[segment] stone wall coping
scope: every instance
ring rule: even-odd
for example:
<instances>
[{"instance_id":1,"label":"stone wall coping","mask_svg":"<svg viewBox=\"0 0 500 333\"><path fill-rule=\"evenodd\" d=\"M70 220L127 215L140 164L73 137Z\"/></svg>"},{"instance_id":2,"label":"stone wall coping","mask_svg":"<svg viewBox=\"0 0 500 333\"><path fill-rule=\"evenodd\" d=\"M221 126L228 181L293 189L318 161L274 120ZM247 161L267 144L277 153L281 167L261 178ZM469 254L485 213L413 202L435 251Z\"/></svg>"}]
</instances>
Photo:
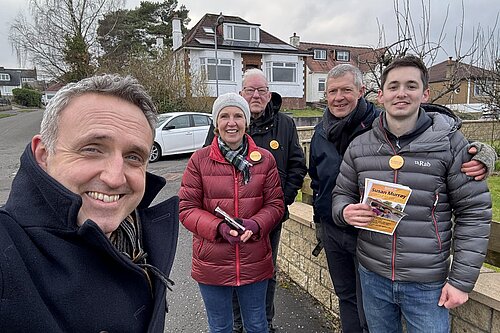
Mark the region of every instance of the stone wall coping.
<instances>
[{"instance_id":1,"label":"stone wall coping","mask_svg":"<svg viewBox=\"0 0 500 333\"><path fill-rule=\"evenodd\" d=\"M500 311L500 273L494 271L489 269L482 269L473 291L469 295L470 298L498 311ZM290 218L299 223L309 227L314 228L314 224L312 220L313 214L313 209L311 205L300 202L295 202L289 206L289 210Z\"/></svg>"},{"instance_id":2,"label":"stone wall coping","mask_svg":"<svg viewBox=\"0 0 500 333\"><path fill-rule=\"evenodd\" d=\"M470 298L494 309L497 311L500 311L500 273L489 270L482 270L477 281L473 290L469 295Z\"/></svg>"}]
</instances>

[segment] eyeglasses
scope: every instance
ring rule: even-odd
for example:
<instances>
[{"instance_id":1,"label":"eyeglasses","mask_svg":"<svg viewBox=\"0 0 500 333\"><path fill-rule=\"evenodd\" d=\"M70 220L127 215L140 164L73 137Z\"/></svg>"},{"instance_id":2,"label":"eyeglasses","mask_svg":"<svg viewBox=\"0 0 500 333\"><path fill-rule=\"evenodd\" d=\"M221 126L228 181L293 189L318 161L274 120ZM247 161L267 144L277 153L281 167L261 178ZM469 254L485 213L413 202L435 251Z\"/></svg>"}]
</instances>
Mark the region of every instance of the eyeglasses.
<instances>
[{"instance_id":1,"label":"eyeglasses","mask_svg":"<svg viewBox=\"0 0 500 333\"><path fill-rule=\"evenodd\" d=\"M265 95L268 91L268 87L255 88L247 87L242 90L245 95L249 96L253 96L255 92L256 90L260 96L261 96Z\"/></svg>"}]
</instances>

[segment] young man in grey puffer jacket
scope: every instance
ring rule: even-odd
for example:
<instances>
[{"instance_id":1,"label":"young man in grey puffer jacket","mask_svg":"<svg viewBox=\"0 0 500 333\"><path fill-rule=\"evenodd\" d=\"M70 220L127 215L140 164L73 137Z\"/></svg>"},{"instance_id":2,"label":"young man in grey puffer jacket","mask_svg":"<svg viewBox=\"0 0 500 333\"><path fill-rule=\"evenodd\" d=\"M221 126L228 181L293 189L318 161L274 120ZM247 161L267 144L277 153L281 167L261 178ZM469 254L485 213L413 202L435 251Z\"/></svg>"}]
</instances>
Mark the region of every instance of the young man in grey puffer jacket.
<instances>
[{"instance_id":1,"label":"young man in grey puffer jacket","mask_svg":"<svg viewBox=\"0 0 500 333\"><path fill-rule=\"evenodd\" d=\"M401 313L405 319L409 330L421 332L449 332L449 309L465 303L478 277L487 249L491 217L491 198L485 181L475 181L459 171L461 164L471 158L467 151L468 142L459 130L461 123L448 109L435 105L421 105L429 99L428 72L422 61L413 55L394 60L384 71L382 78L382 89L377 96L386 109L374 122L372 130L356 138L347 149L332 197L333 202L332 213L335 223L341 225L366 226L371 222L375 214L368 205L359 203L363 192L365 177L406 185L413 190L405 209L408 215L403 218L392 236L365 230L359 230L357 252L365 313L370 332L401 332ZM398 155L404 164L398 167L389 160ZM450 268L450 254L452 239L454 247L453 259Z\"/></svg>"}]
</instances>

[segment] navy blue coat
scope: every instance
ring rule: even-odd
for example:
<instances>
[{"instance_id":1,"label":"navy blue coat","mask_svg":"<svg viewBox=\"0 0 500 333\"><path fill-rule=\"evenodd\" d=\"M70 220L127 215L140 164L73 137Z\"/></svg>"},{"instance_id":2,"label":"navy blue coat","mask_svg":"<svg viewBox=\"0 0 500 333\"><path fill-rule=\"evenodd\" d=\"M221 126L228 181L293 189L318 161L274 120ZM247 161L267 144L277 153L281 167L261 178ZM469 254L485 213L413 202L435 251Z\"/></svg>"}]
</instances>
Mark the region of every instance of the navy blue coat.
<instances>
[{"instance_id":1,"label":"navy blue coat","mask_svg":"<svg viewBox=\"0 0 500 333\"><path fill-rule=\"evenodd\" d=\"M98 226L91 220L86 221L81 227L77 227L77 216L81 203L81 197L71 192L51 177L37 165L29 144L21 158L20 168L13 182L9 199L0 212L0 332L163 332L166 307L166 287L153 275L148 279L142 269L116 250ZM137 215L142 222L144 250L148 253L147 261L169 276L177 246L178 224L178 198L174 197L151 208L147 208L165 183L163 178L148 174L146 181L146 193L137 210Z\"/></svg>"},{"instance_id":2,"label":"navy blue coat","mask_svg":"<svg viewBox=\"0 0 500 333\"><path fill-rule=\"evenodd\" d=\"M311 179L311 187L313 191L313 205L315 222L321 222L334 224L332 217L332 192L335 186L340 167L343 157L337 149L335 144L329 141L326 133L323 127L323 120L315 126L315 130L310 144L309 167L309 175ZM380 114L380 110L371 103L367 101L367 111L365 120L359 124L353 132L350 139L352 140L359 135L371 129L373 119ZM357 231L352 227L346 227L346 229L350 229L353 233ZM324 112L329 112L327 107Z\"/></svg>"}]
</instances>

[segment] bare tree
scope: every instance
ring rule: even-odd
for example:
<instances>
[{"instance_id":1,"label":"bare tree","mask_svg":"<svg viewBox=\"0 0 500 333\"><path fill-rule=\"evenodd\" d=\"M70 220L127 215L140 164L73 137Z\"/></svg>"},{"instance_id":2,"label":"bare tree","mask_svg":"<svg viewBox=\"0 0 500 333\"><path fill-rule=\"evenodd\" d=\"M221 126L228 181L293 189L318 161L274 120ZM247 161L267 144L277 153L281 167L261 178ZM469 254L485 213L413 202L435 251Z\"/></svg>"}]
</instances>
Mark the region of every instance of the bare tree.
<instances>
[{"instance_id":1,"label":"bare tree","mask_svg":"<svg viewBox=\"0 0 500 333\"><path fill-rule=\"evenodd\" d=\"M179 111L206 111L210 109L213 101L208 95L207 87L203 74L187 73L182 52L176 52L166 49L159 49L155 56L151 56L150 52L145 52L141 55L133 54L128 55L127 65L120 70L121 74L125 75L130 74L139 80L144 86L153 99L160 113ZM107 68L104 65L98 69L106 73Z\"/></svg>"},{"instance_id":2,"label":"bare tree","mask_svg":"<svg viewBox=\"0 0 500 333\"><path fill-rule=\"evenodd\" d=\"M486 30L480 29L479 34L479 46L480 51L477 56L482 72L477 79L476 83L478 87L479 92L485 100L486 107L483 113L487 118L500 119L500 30L497 29L499 16L498 14L495 26Z\"/></svg>"},{"instance_id":3,"label":"bare tree","mask_svg":"<svg viewBox=\"0 0 500 333\"><path fill-rule=\"evenodd\" d=\"M71 81L92 74L95 69L95 59L98 52L97 36L96 32L99 19L106 13L116 10L124 5L124 0L29 0L29 13L31 17L27 17L21 12L10 27L9 39L19 59L28 59L45 74L53 78L63 81Z\"/></svg>"},{"instance_id":4,"label":"bare tree","mask_svg":"<svg viewBox=\"0 0 500 333\"><path fill-rule=\"evenodd\" d=\"M436 64L438 56L444 54L449 56L450 60L447 70L447 82L438 90L432 90L431 101L435 101L455 91L460 87L461 81L471 75L471 71L480 64L480 55L488 44L489 40L485 39L481 46L481 29L479 25L473 33L473 40L466 45L464 39L465 6L462 0L461 5L461 15L459 23L455 28L453 39L454 43L454 50L446 50L443 45L447 37L445 32L449 14L449 5L444 13L439 18L442 22L438 29L431 27L431 18L436 19L437 15L431 15L431 0L421 0L419 16L410 6L410 0L394 0L395 26L396 36L395 40L387 41L384 25L379 22L379 41L372 57L366 57L364 64L370 68L368 78L368 92L377 91L381 87L380 79L383 69L395 58L409 54L418 56L430 67ZM414 20L417 15L418 20Z\"/></svg>"}]
</instances>

